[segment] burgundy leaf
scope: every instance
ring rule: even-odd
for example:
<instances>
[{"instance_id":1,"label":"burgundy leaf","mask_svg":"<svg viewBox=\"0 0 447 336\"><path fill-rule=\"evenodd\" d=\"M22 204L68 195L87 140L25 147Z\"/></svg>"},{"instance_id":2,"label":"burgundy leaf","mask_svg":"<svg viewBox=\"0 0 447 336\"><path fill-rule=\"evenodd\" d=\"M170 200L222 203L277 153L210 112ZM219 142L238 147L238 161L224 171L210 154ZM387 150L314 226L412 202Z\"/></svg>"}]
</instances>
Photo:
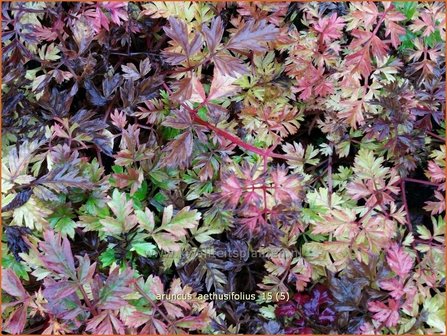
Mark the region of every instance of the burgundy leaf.
<instances>
[{"instance_id":1,"label":"burgundy leaf","mask_svg":"<svg viewBox=\"0 0 447 336\"><path fill-rule=\"evenodd\" d=\"M45 266L50 270L67 278L76 279L76 274L73 255L70 244L67 237L62 238L61 234L54 235L54 231L48 230L43 233L44 240L38 244L44 254L41 258Z\"/></svg>"},{"instance_id":2,"label":"burgundy leaf","mask_svg":"<svg viewBox=\"0 0 447 336\"><path fill-rule=\"evenodd\" d=\"M278 28L273 25L268 24L265 20L260 21L257 23L253 20L247 22L235 32L226 45L227 49L238 51L253 51L260 52L268 50L263 43L275 40L279 32Z\"/></svg>"},{"instance_id":3,"label":"burgundy leaf","mask_svg":"<svg viewBox=\"0 0 447 336\"><path fill-rule=\"evenodd\" d=\"M8 293L10 295L18 298L22 300L26 299L29 296L27 292L23 286L20 280L17 276L12 269L8 268L4 269L3 267L2 269L2 289Z\"/></svg>"},{"instance_id":4,"label":"burgundy leaf","mask_svg":"<svg viewBox=\"0 0 447 336\"><path fill-rule=\"evenodd\" d=\"M99 297L98 306L102 309L118 309L128 303L124 300L123 295L130 294L133 290L132 286L133 280L133 273L130 269L126 269L120 272L117 266L109 275L106 281L101 289L99 293Z\"/></svg>"},{"instance_id":5,"label":"burgundy leaf","mask_svg":"<svg viewBox=\"0 0 447 336\"><path fill-rule=\"evenodd\" d=\"M221 40L224 32L222 20L220 17L215 17L211 22L211 26L209 29L207 25L203 25L202 30L205 40L207 44L208 50L211 54L215 52L217 46Z\"/></svg>"}]
</instances>

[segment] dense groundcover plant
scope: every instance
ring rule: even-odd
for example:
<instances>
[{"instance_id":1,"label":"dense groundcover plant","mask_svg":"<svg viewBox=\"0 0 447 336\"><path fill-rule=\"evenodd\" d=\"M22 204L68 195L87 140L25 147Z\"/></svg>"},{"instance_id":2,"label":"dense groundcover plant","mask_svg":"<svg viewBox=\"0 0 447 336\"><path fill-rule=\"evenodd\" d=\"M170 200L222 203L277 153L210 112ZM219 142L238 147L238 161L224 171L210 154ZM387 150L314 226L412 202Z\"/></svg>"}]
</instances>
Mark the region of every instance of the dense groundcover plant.
<instances>
[{"instance_id":1,"label":"dense groundcover plant","mask_svg":"<svg viewBox=\"0 0 447 336\"><path fill-rule=\"evenodd\" d=\"M3 332L15 334L148 334L182 333L317 334L445 334L445 140L445 8L442 2L265 3L201 2L14 2L2 4L2 304Z\"/></svg>"}]
</instances>

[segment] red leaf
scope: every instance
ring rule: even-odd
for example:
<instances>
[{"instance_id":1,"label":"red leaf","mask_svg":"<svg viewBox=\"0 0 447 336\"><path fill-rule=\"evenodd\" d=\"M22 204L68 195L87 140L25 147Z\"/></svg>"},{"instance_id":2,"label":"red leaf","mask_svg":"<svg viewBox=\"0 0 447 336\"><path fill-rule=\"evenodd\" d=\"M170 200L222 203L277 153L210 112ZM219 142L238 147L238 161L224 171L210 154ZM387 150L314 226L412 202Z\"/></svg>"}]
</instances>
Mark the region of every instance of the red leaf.
<instances>
[{"instance_id":1,"label":"red leaf","mask_svg":"<svg viewBox=\"0 0 447 336\"><path fill-rule=\"evenodd\" d=\"M392 327L396 325L399 319L399 306L397 302L392 299L388 299L388 306L382 302L378 301L368 302L369 311L374 312L374 319L380 322L382 322L388 327Z\"/></svg>"},{"instance_id":2,"label":"red leaf","mask_svg":"<svg viewBox=\"0 0 447 336\"><path fill-rule=\"evenodd\" d=\"M29 303L29 295L21 283L20 280L14 272L13 270L8 268L9 269L2 269L2 288L5 292L14 297L18 298L18 301L12 302L9 305L13 306L19 304L23 301L23 305L21 305L14 311L9 315L8 319L4 322L3 326L3 330L9 333L14 334L21 334L26 324L27 318L27 310Z\"/></svg>"},{"instance_id":3,"label":"red leaf","mask_svg":"<svg viewBox=\"0 0 447 336\"><path fill-rule=\"evenodd\" d=\"M325 43L329 43L333 40L341 37L341 31L344 26L345 22L342 18L338 17L336 13L334 13L329 17L320 18L317 23L313 27L313 29L318 32Z\"/></svg>"},{"instance_id":4,"label":"red leaf","mask_svg":"<svg viewBox=\"0 0 447 336\"><path fill-rule=\"evenodd\" d=\"M410 255L403 250L400 246L395 243L390 246L387 252L387 256L386 257L388 264L393 271L401 277L403 278L407 276L412 268L413 264L413 260Z\"/></svg>"},{"instance_id":5,"label":"red leaf","mask_svg":"<svg viewBox=\"0 0 447 336\"><path fill-rule=\"evenodd\" d=\"M96 262L92 264L90 264L90 260L87 254L86 253L83 257L77 256L78 262L79 260L79 265L77 269L79 283L84 284L92 280L94 273L96 269Z\"/></svg>"},{"instance_id":6,"label":"red leaf","mask_svg":"<svg viewBox=\"0 0 447 336\"><path fill-rule=\"evenodd\" d=\"M235 78L225 74L223 74L217 69L214 70L213 80L211 84L210 91L207 100L212 100L221 98L229 96L234 94L240 90L240 87L232 85L235 80Z\"/></svg>"},{"instance_id":7,"label":"red leaf","mask_svg":"<svg viewBox=\"0 0 447 336\"><path fill-rule=\"evenodd\" d=\"M127 168L127 173L118 174L114 174L112 175L116 180L116 184L118 188L124 188L128 186L131 186L130 194L133 195L141 185L144 179L142 171L132 168L128 167L130 168Z\"/></svg>"},{"instance_id":8,"label":"red leaf","mask_svg":"<svg viewBox=\"0 0 447 336\"><path fill-rule=\"evenodd\" d=\"M111 311L105 311L94 317L88 322L86 330L91 331L95 334L103 334L107 335L120 334L124 334L124 326L122 322L117 318L114 315Z\"/></svg>"},{"instance_id":9,"label":"red leaf","mask_svg":"<svg viewBox=\"0 0 447 336\"><path fill-rule=\"evenodd\" d=\"M263 216L262 215L262 209L258 209L260 208L254 206L250 206L248 210L244 211L242 214L242 218L239 220L242 225L251 233L255 233L259 232L262 226L266 224L266 222Z\"/></svg>"},{"instance_id":10,"label":"red leaf","mask_svg":"<svg viewBox=\"0 0 447 336\"><path fill-rule=\"evenodd\" d=\"M367 79L372 71L372 68L369 50L369 48L362 48L362 49L354 53L347 56L346 59L346 63L349 67L349 65L354 65L353 69L351 70L354 72L360 72Z\"/></svg>"},{"instance_id":11,"label":"red leaf","mask_svg":"<svg viewBox=\"0 0 447 336\"><path fill-rule=\"evenodd\" d=\"M329 94L333 93L333 87L332 83L325 80L322 80L315 86L314 90L316 94L317 95L323 97L327 96Z\"/></svg>"},{"instance_id":12,"label":"red leaf","mask_svg":"<svg viewBox=\"0 0 447 336\"><path fill-rule=\"evenodd\" d=\"M187 110L183 108L178 109L180 110L176 110L172 111L172 115L168 116L162 124L163 126L167 126L175 129L179 129L184 130L192 126L193 124L191 117Z\"/></svg>"},{"instance_id":13,"label":"red leaf","mask_svg":"<svg viewBox=\"0 0 447 336\"><path fill-rule=\"evenodd\" d=\"M165 27L163 28L167 36L168 36L173 40L179 45L180 45L186 53L189 49L188 36L188 31L186 23L173 17L170 17L169 20L170 27Z\"/></svg>"},{"instance_id":14,"label":"red leaf","mask_svg":"<svg viewBox=\"0 0 447 336\"><path fill-rule=\"evenodd\" d=\"M386 44L378 37L374 35L371 40L371 48L372 54L376 57L380 59L382 59L387 56L389 48L387 44Z\"/></svg>"},{"instance_id":15,"label":"red leaf","mask_svg":"<svg viewBox=\"0 0 447 336\"><path fill-rule=\"evenodd\" d=\"M316 68L310 64L302 78L298 80L297 86L296 88L292 88L293 92L301 92L299 96L300 99L305 100L309 99L314 92L314 97L319 96L323 97L333 92L333 87L332 83L328 82L324 76L324 67Z\"/></svg>"},{"instance_id":16,"label":"red leaf","mask_svg":"<svg viewBox=\"0 0 447 336\"><path fill-rule=\"evenodd\" d=\"M108 32L109 30L109 20L100 7L98 3L95 8L92 8L85 11L84 14L88 19L88 21L91 25L95 32L100 32L101 28L105 28Z\"/></svg>"},{"instance_id":17,"label":"red leaf","mask_svg":"<svg viewBox=\"0 0 447 336\"><path fill-rule=\"evenodd\" d=\"M204 88L199 79L195 76L193 76L190 83L191 87L191 96L189 99L194 102L202 102L206 100L206 96Z\"/></svg>"},{"instance_id":18,"label":"red leaf","mask_svg":"<svg viewBox=\"0 0 447 336\"><path fill-rule=\"evenodd\" d=\"M402 13L396 10L395 11L395 7L392 2L383 2L383 5L386 12L385 19L385 23L390 22L388 21L393 21L397 22L405 20L405 15Z\"/></svg>"},{"instance_id":19,"label":"red leaf","mask_svg":"<svg viewBox=\"0 0 447 336\"><path fill-rule=\"evenodd\" d=\"M187 316L175 322L175 326L182 328L186 328L190 330L199 330L204 328L210 321L207 310L203 310L200 315L196 316Z\"/></svg>"},{"instance_id":20,"label":"red leaf","mask_svg":"<svg viewBox=\"0 0 447 336\"><path fill-rule=\"evenodd\" d=\"M432 215L437 214L439 214L445 211L445 201L444 194L436 190L434 195L437 200L438 201L426 201L423 209L427 211L431 212Z\"/></svg>"},{"instance_id":21,"label":"red leaf","mask_svg":"<svg viewBox=\"0 0 447 336\"><path fill-rule=\"evenodd\" d=\"M345 119L350 125L354 129L356 129L358 125L362 125L364 123L363 108L363 100L347 100L340 103L346 108L338 113L338 114L341 119ZM364 75L369 76L371 68L367 69L364 69Z\"/></svg>"},{"instance_id":22,"label":"red leaf","mask_svg":"<svg viewBox=\"0 0 447 336\"><path fill-rule=\"evenodd\" d=\"M154 318L152 321L153 327L157 330L159 334L167 334L169 333L167 327L167 325L163 322L161 320L157 319ZM153 330L155 331L156 330L152 329Z\"/></svg>"},{"instance_id":23,"label":"red leaf","mask_svg":"<svg viewBox=\"0 0 447 336\"><path fill-rule=\"evenodd\" d=\"M365 2L357 3L353 3L352 6L358 10L352 11L351 10L351 15L354 17L359 19L364 22L365 27L368 29L377 22L378 14L379 16L379 11L377 7L374 2L370 1L363 1Z\"/></svg>"},{"instance_id":24,"label":"red leaf","mask_svg":"<svg viewBox=\"0 0 447 336\"><path fill-rule=\"evenodd\" d=\"M179 81L177 85L177 89L174 94L171 95L171 99L177 102L181 103L187 100L190 100L194 102L201 102L205 101L206 97L205 92L203 86L197 77L194 75L191 77L187 77Z\"/></svg>"},{"instance_id":25,"label":"red leaf","mask_svg":"<svg viewBox=\"0 0 447 336\"><path fill-rule=\"evenodd\" d=\"M352 31L352 36L356 38L351 42L350 47L353 49L358 48L356 47L362 46L368 42L371 38L373 36L372 32L362 30L358 29L356 29Z\"/></svg>"},{"instance_id":26,"label":"red leaf","mask_svg":"<svg viewBox=\"0 0 447 336\"><path fill-rule=\"evenodd\" d=\"M389 22L385 21L386 23L386 29L385 36L390 36L393 47L396 48L400 45L401 41L400 40L400 36L406 34L406 29L393 22Z\"/></svg>"},{"instance_id":27,"label":"red leaf","mask_svg":"<svg viewBox=\"0 0 447 336\"><path fill-rule=\"evenodd\" d=\"M123 21L127 21L128 19L127 2L117 2L115 1L111 2L104 2L100 5L104 8L109 11L110 17L111 17L111 21L118 25L120 25L122 20Z\"/></svg>"},{"instance_id":28,"label":"red leaf","mask_svg":"<svg viewBox=\"0 0 447 336\"><path fill-rule=\"evenodd\" d=\"M126 115L124 111L119 112L118 109L115 109L113 113L110 115L112 122L113 125L120 129L124 129L127 123Z\"/></svg>"},{"instance_id":29,"label":"red leaf","mask_svg":"<svg viewBox=\"0 0 447 336\"><path fill-rule=\"evenodd\" d=\"M403 285L398 279L394 278L390 279L386 280L380 281L380 287L391 292L390 294L394 299L399 300L404 294Z\"/></svg>"},{"instance_id":30,"label":"red leaf","mask_svg":"<svg viewBox=\"0 0 447 336\"><path fill-rule=\"evenodd\" d=\"M165 158L163 159L162 164L171 167L185 167L188 163L192 153L193 147L193 137L191 131L187 131L177 136L175 140L171 141L168 145L164 150L167 154Z\"/></svg>"},{"instance_id":31,"label":"red leaf","mask_svg":"<svg viewBox=\"0 0 447 336\"><path fill-rule=\"evenodd\" d=\"M427 37L433 33L437 29L436 24L434 16L429 14L428 12L423 12L419 14L419 15L409 27L411 31L418 32L423 32L422 37Z\"/></svg>"},{"instance_id":32,"label":"red leaf","mask_svg":"<svg viewBox=\"0 0 447 336\"><path fill-rule=\"evenodd\" d=\"M300 200L300 194L302 190L302 186L299 178L293 175L287 175L287 170L282 167L277 167L271 174L274 185L274 196L277 202L280 203L294 201Z\"/></svg>"},{"instance_id":33,"label":"red leaf","mask_svg":"<svg viewBox=\"0 0 447 336\"><path fill-rule=\"evenodd\" d=\"M221 192L222 198L228 206L233 208L237 206L242 195L242 184L239 178L232 174L233 175L223 176L222 181Z\"/></svg>"},{"instance_id":34,"label":"red leaf","mask_svg":"<svg viewBox=\"0 0 447 336\"><path fill-rule=\"evenodd\" d=\"M186 77L181 80L177 82L175 86L176 90L171 96L171 99L176 102L182 102L190 99L192 95L192 91L193 87L192 80L194 80L190 77Z\"/></svg>"},{"instance_id":35,"label":"red leaf","mask_svg":"<svg viewBox=\"0 0 447 336\"><path fill-rule=\"evenodd\" d=\"M428 166L428 170L426 173L427 177L429 177L431 181L439 183L445 181L446 177L445 170L443 169L433 161L429 161Z\"/></svg>"}]
</instances>

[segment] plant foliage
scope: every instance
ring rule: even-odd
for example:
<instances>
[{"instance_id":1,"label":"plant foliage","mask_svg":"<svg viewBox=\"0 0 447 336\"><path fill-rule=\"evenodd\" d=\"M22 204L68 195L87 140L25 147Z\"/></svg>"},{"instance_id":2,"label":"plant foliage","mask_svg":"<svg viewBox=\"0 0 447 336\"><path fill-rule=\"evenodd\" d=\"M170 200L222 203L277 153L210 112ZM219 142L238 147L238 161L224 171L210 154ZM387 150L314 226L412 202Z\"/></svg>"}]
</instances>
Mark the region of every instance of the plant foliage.
<instances>
[{"instance_id":1,"label":"plant foliage","mask_svg":"<svg viewBox=\"0 0 447 336\"><path fill-rule=\"evenodd\" d=\"M445 4L441 2L367 2L344 2L6 2L2 3L2 331L12 334L279 334L445 334L445 64Z\"/></svg>"}]
</instances>

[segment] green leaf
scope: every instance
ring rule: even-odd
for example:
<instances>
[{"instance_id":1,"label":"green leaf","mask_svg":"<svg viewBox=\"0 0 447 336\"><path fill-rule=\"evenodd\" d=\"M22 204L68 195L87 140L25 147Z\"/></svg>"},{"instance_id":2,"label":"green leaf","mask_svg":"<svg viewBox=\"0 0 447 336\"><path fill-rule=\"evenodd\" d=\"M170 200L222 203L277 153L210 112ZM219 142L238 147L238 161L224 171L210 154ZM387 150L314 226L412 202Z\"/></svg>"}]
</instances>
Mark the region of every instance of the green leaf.
<instances>
[{"instance_id":1,"label":"green leaf","mask_svg":"<svg viewBox=\"0 0 447 336\"><path fill-rule=\"evenodd\" d=\"M44 45L40 48L39 52L39 56L42 60L47 61L54 61L59 60L61 56L59 54L60 50L58 48L55 44L51 43L50 45Z\"/></svg>"},{"instance_id":2,"label":"green leaf","mask_svg":"<svg viewBox=\"0 0 447 336\"><path fill-rule=\"evenodd\" d=\"M28 272L31 272L31 269L23 262L18 262L13 255L7 253L7 249L4 249L2 255L2 265L5 269L9 268L13 270L17 276L27 281L29 281L29 277Z\"/></svg>"},{"instance_id":3,"label":"green leaf","mask_svg":"<svg viewBox=\"0 0 447 336\"><path fill-rule=\"evenodd\" d=\"M146 257L153 257L157 255L157 249L155 245L151 243L147 242L136 242L138 243L133 243L132 242L130 251L134 251L141 256Z\"/></svg>"},{"instance_id":4,"label":"green leaf","mask_svg":"<svg viewBox=\"0 0 447 336\"><path fill-rule=\"evenodd\" d=\"M169 127L163 126L161 126L161 132L163 136L164 139L167 140L173 139L178 136L181 132L181 130Z\"/></svg>"},{"instance_id":5,"label":"green leaf","mask_svg":"<svg viewBox=\"0 0 447 336\"><path fill-rule=\"evenodd\" d=\"M124 173L124 168L123 166L113 165L112 168L113 172L117 174L121 174Z\"/></svg>"},{"instance_id":6,"label":"green leaf","mask_svg":"<svg viewBox=\"0 0 447 336\"><path fill-rule=\"evenodd\" d=\"M75 234L75 229L77 226L76 222L69 218L64 217L59 220L58 220L54 226L55 231L67 235L71 238L73 239Z\"/></svg>"},{"instance_id":7,"label":"green leaf","mask_svg":"<svg viewBox=\"0 0 447 336\"><path fill-rule=\"evenodd\" d=\"M375 158L373 151L367 149L361 148L358 153L355 159L354 169L353 169L357 176L361 178L367 179L377 177L384 177L389 170L389 168L381 167L384 161L384 157Z\"/></svg>"},{"instance_id":8,"label":"green leaf","mask_svg":"<svg viewBox=\"0 0 447 336\"><path fill-rule=\"evenodd\" d=\"M159 212L163 211L164 207L164 203L165 205L167 201L167 196L163 193L162 192L158 192L150 201L150 204L156 208Z\"/></svg>"},{"instance_id":9,"label":"green leaf","mask_svg":"<svg viewBox=\"0 0 447 336\"><path fill-rule=\"evenodd\" d=\"M431 232L430 231L427 227L423 225L419 225L418 227L417 225L417 231L419 235L420 238L425 240L429 240L432 236Z\"/></svg>"},{"instance_id":10,"label":"green leaf","mask_svg":"<svg viewBox=\"0 0 447 336\"><path fill-rule=\"evenodd\" d=\"M437 236L436 240L444 242L442 241L444 241L445 225L445 221L444 217L440 216L438 216L437 219L434 217L432 217L432 221L433 225L434 235Z\"/></svg>"},{"instance_id":11,"label":"green leaf","mask_svg":"<svg viewBox=\"0 0 447 336\"><path fill-rule=\"evenodd\" d=\"M140 210L136 210L135 212L138 222L141 226L141 227L150 232L154 230L155 225L154 216L152 212L147 208L146 208L144 212Z\"/></svg>"},{"instance_id":12,"label":"green leaf","mask_svg":"<svg viewBox=\"0 0 447 336\"><path fill-rule=\"evenodd\" d=\"M445 293L440 293L431 298L424 300L424 310L426 313L427 318L426 323L432 327L445 334L446 330L445 320L446 316L445 311Z\"/></svg>"},{"instance_id":13,"label":"green leaf","mask_svg":"<svg viewBox=\"0 0 447 336\"><path fill-rule=\"evenodd\" d=\"M152 182L157 186L163 189L168 190L175 188L176 184L175 180L170 177L167 173L161 170L155 170L157 171L152 171L149 173L149 177L150 177Z\"/></svg>"},{"instance_id":14,"label":"green leaf","mask_svg":"<svg viewBox=\"0 0 447 336\"><path fill-rule=\"evenodd\" d=\"M396 9L402 13L406 16L407 20L411 20L416 12L417 10L418 3L417 2L409 1L407 2L394 2Z\"/></svg>"},{"instance_id":15,"label":"green leaf","mask_svg":"<svg viewBox=\"0 0 447 336\"><path fill-rule=\"evenodd\" d=\"M148 185L146 181L143 181L141 187L134 193L133 198L142 202L143 201L146 199L148 192Z\"/></svg>"},{"instance_id":16,"label":"green leaf","mask_svg":"<svg viewBox=\"0 0 447 336\"><path fill-rule=\"evenodd\" d=\"M167 252L178 252L181 248L179 241L185 237L188 233L187 229L192 229L197 228L201 215L197 210L191 210L187 206L174 215L174 210L172 204L164 209L161 226L154 231L153 237L159 248Z\"/></svg>"},{"instance_id":17,"label":"green leaf","mask_svg":"<svg viewBox=\"0 0 447 336\"><path fill-rule=\"evenodd\" d=\"M426 45L430 48L431 48L435 47L438 43L442 43L443 41L440 33L439 30L436 30L428 36L424 38L424 41Z\"/></svg>"},{"instance_id":18,"label":"green leaf","mask_svg":"<svg viewBox=\"0 0 447 336\"><path fill-rule=\"evenodd\" d=\"M216 228L212 229L205 226L200 228L200 229L196 231L192 230L193 235L195 240L201 243L214 239L211 236L211 235L223 233L224 228Z\"/></svg>"},{"instance_id":19,"label":"green leaf","mask_svg":"<svg viewBox=\"0 0 447 336\"><path fill-rule=\"evenodd\" d=\"M127 200L125 193L120 193L116 188L112 195L112 200L107 203L112 211L116 218L110 217L100 220L100 222L103 226L103 230L108 233L118 235L124 232L127 232L136 225L137 221L136 216L132 214L133 210L133 204L132 200Z\"/></svg>"},{"instance_id":20,"label":"green leaf","mask_svg":"<svg viewBox=\"0 0 447 336\"><path fill-rule=\"evenodd\" d=\"M401 36L400 35L401 44L399 47L399 51L403 52L404 50L409 49L414 49L415 47L414 42L413 42L416 37L417 39L417 35L408 29L407 28L406 34Z\"/></svg>"},{"instance_id":21,"label":"green leaf","mask_svg":"<svg viewBox=\"0 0 447 336\"><path fill-rule=\"evenodd\" d=\"M31 229L35 229L40 232L48 224L47 219L52 212L48 207L47 209L47 204L33 196L31 196L29 200L22 206L18 208L14 209L13 216L13 225L23 226L24 225Z\"/></svg>"},{"instance_id":22,"label":"green leaf","mask_svg":"<svg viewBox=\"0 0 447 336\"><path fill-rule=\"evenodd\" d=\"M198 110L197 114L198 112L199 117L203 120L207 121L208 119L207 115L208 113L207 109L206 107L202 107Z\"/></svg>"},{"instance_id":23,"label":"green leaf","mask_svg":"<svg viewBox=\"0 0 447 336\"><path fill-rule=\"evenodd\" d=\"M163 215L162 228L177 237L180 237L186 234L185 228L189 228L190 229L196 227L202 215L196 210L192 210L188 207L186 207L181 210L172 218L173 208L171 204L170 206L166 207Z\"/></svg>"},{"instance_id":24,"label":"green leaf","mask_svg":"<svg viewBox=\"0 0 447 336\"><path fill-rule=\"evenodd\" d=\"M306 233L306 234L310 239L311 241L322 242L326 240L327 240L327 236L322 234L318 234Z\"/></svg>"},{"instance_id":25,"label":"green leaf","mask_svg":"<svg viewBox=\"0 0 447 336\"><path fill-rule=\"evenodd\" d=\"M103 252L99 255L99 259L103 267L108 267L114 263L115 262L116 262L115 254L115 250L114 249L109 247Z\"/></svg>"},{"instance_id":26,"label":"green leaf","mask_svg":"<svg viewBox=\"0 0 447 336\"><path fill-rule=\"evenodd\" d=\"M95 194L91 194L89 198L86 200L85 204L81 207L81 211L87 214L89 214L93 216L97 216L101 218L104 218L110 215L109 209L105 204L105 203L102 198L96 198Z\"/></svg>"},{"instance_id":27,"label":"green leaf","mask_svg":"<svg viewBox=\"0 0 447 336\"><path fill-rule=\"evenodd\" d=\"M275 306L273 305L267 305L269 306L265 306L259 309L260 314L267 319L275 320L276 319L275 310Z\"/></svg>"},{"instance_id":28,"label":"green leaf","mask_svg":"<svg viewBox=\"0 0 447 336\"><path fill-rule=\"evenodd\" d=\"M159 248L167 252L176 252L180 251L180 244L177 243L174 236L168 233L163 232L161 233L157 233L153 235L153 238Z\"/></svg>"},{"instance_id":29,"label":"green leaf","mask_svg":"<svg viewBox=\"0 0 447 336\"><path fill-rule=\"evenodd\" d=\"M49 218L49 222L52 228L56 231L68 236L73 239L75 234L75 228L77 227L77 223L72 219L76 216L72 212L71 208L65 205L63 207L59 207Z\"/></svg>"}]
</instances>

